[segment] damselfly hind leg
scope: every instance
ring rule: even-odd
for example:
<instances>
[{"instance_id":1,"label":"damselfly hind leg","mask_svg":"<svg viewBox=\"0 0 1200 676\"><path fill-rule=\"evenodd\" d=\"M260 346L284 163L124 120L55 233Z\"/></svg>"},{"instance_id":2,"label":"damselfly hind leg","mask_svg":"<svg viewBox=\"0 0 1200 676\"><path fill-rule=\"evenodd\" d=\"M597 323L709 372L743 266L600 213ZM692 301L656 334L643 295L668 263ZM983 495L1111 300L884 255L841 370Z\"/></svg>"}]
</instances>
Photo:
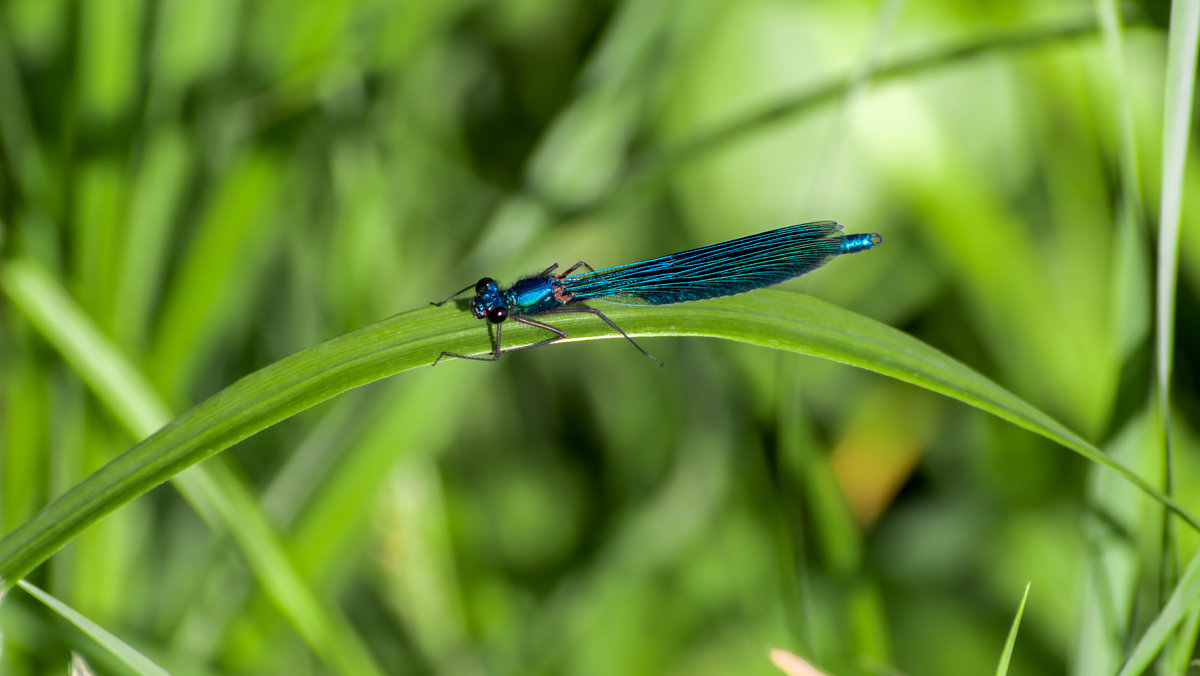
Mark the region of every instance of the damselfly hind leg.
<instances>
[{"instance_id":1,"label":"damselfly hind leg","mask_svg":"<svg viewBox=\"0 0 1200 676\"><path fill-rule=\"evenodd\" d=\"M587 262L580 260L561 273L551 275L558 267L558 263L553 264L541 272L537 277L547 277L552 276L557 279L562 279L568 276L580 267L586 268L588 272L594 272L594 269Z\"/></svg>"},{"instance_id":2,"label":"damselfly hind leg","mask_svg":"<svg viewBox=\"0 0 1200 676\"><path fill-rule=\"evenodd\" d=\"M560 274L556 275L557 279L562 279L568 276L577 269L581 267L586 268L588 272L594 272L594 269L587 262L580 260ZM553 267L557 267L557 263L556 265Z\"/></svg>"},{"instance_id":3,"label":"damselfly hind leg","mask_svg":"<svg viewBox=\"0 0 1200 676\"><path fill-rule=\"evenodd\" d=\"M645 356L657 362L661 366L665 365L662 361L645 350L599 309L586 307L579 307L573 308L563 307L545 311L542 314L589 313L601 318ZM562 337L566 337L565 331Z\"/></svg>"}]
</instances>

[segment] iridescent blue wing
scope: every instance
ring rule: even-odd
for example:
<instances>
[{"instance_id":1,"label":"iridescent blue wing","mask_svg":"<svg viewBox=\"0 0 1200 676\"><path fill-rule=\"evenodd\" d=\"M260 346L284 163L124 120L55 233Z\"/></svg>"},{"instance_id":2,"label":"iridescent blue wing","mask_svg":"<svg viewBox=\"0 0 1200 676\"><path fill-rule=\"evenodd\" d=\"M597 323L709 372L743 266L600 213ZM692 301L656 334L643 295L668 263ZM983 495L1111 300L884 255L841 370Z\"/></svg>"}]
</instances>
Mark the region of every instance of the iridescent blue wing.
<instances>
[{"instance_id":1,"label":"iridescent blue wing","mask_svg":"<svg viewBox=\"0 0 1200 676\"><path fill-rule=\"evenodd\" d=\"M660 305L733 295L776 284L818 268L844 251L857 249L844 249L841 225L830 220L786 227L653 259L562 279L563 288L573 295L573 300L602 299L618 303Z\"/></svg>"}]
</instances>

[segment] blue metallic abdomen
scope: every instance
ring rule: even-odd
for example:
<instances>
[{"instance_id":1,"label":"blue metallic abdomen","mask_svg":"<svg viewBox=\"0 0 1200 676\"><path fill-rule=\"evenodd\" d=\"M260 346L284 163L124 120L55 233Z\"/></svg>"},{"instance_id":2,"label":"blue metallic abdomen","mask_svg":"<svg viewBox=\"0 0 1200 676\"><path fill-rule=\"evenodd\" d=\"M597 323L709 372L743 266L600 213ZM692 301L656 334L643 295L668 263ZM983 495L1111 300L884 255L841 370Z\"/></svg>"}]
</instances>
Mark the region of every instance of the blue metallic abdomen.
<instances>
[{"instance_id":1,"label":"blue metallic abdomen","mask_svg":"<svg viewBox=\"0 0 1200 676\"><path fill-rule=\"evenodd\" d=\"M881 244L882 240L881 236L877 233L866 233L862 234L854 234L842 236L842 253L854 253L870 249Z\"/></svg>"}]
</instances>

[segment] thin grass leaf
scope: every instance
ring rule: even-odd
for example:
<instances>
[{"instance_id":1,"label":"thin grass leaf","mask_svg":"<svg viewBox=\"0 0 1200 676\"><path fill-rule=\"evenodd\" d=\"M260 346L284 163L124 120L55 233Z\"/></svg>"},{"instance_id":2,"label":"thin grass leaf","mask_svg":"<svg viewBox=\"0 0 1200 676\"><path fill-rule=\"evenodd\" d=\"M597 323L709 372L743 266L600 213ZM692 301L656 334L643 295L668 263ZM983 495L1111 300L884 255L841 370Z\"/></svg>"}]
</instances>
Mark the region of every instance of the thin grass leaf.
<instances>
[{"instance_id":1,"label":"thin grass leaf","mask_svg":"<svg viewBox=\"0 0 1200 676\"><path fill-rule=\"evenodd\" d=\"M860 84L853 78L842 75L716 128L688 142L654 155L633 160L633 174L614 189L592 202L576 206L552 205L556 220L576 218L602 210L640 193L647 188L659 184L679 168L719 148L724 147L757 131L828 102L839 100ZM946 67L959 66L967 59L1013 50L1017 51L1055 45L1094 35L1100 29L1096 17L1090 14L1056 24L1003 33L964 44L935 48L923 53L897 59L868 72L869 83L879 84ZM1130 23L1136 23L1136 19L1125 19Z\"/></svg>"},{"instance_id":2,"label":"thin grass leaf","mask_svg":"<svg viewBox=\"0 0 1200 676\"><path fill-rule=\"evenodd\" d=\"M1132 102L1134 96L1127 73L1124 23L1116 0L1096 0L1096 10L1101 25L1108 68L1112 75L1112 99L1116 112L1115 126L1119 144L1118 160L1121 182L1121 203L1117 215L1118 228L1112 274L1112 335L1115 342L1112 346L1120 359L1124 359L1143 342L1149 329L1150 294L1148 284L1146 235L1139 155L1136 140Z\"/></svg>"},{"instance_id":3,"label":"thin grass leaf","mask_svg":"<svg viewBox=\"0 0 1200 676\"><path fill-rule=\"evenodd\" d=\"M71 661L68 672L70 676L95 676L95 672L90 667L83 657L73 651Z\"/></svg>"},{"instance_id":4,"label":"thin grass leaf","mask_svg":"<svg viewBox=\"0 0 1200 676\"><path fill-rule=\"evenodd\" d=\"M230 531L268 596L321 658L345 674L379 673L365 647L335 609L327 608L290 562L282 545L249 490L222 464L193 468L192 472L165 475L209 524ZM172 418L169 410L146 379L123 356L44 268L28 261L16 261L0 267L0 288L63 356L134 438L145 438ZM27 569L18 575L0 573L0 581L9 584L28 573ZM67 540L63 540L40 557L43 561ZM145 492L140 490L117 503L113 508Z\"/></svg>"},{"instance_id":5,"label":"thin grass leaf","mask_svg":"<svg viewBox=\"0 0 1200 676\"><path fill-rule=\"evenodd\" d=\"M124 641L53 596L22 579L18 584L22 589L76 626L114 656L139 674L167 676L168 672Z\"/></svg>"},{"instance_id":6,"label":"thin grass leaf","mask_svg":"<svg viewBox=\"0 0 1200 676\"><path fill-rule=\"evenodd\" d=\"M199 404L84 480L0 541L0 581L20 579L90 523L192 465L273 424L344 391L408 369L431 364L443 349L469 355L490 353L492 347L484 324L462 311L460 307L428 307L406 312L293 354L243 378ZM1200 531L1200 521L1130 470L1103 457L1095 447L1046 414L958 362L903 332L810 297L776 290L764 290L735 297L659 308L616 307L608 314L632 336L705 336L732 340L819 357L867 369L950 396L1041 435L1115 471ZM572 341L616 337L605 324L588 315L556 318L555 324L570 332ZM506 348L530 345L544 338L544 331L522 325L504 331ZM442 364L451 378L455 368L487 368L480 363Z\"/></svg>"},{"instance_id":7,"label":"thin grass leaf","mask_svg":"<svg viewBox=\"0 0 1200 676\"><path fill-rule=\"evenodd\" d=\"M1200 666L1198 662L1190 659L1195 648L1197 636L1200 632L1200 607L1192 610L1183 623L1177 634L1177 639L1174 644L1174 649L1167 657L1167 668L1169 673L1187 673L1189 665Z\"/></svg>"},{"instance_id":8,"label":"thin grass leaf","mask_svg":"<svg viewBox=\"0 0 1200 676\"><path fill-rule=\"evenodd\" d=\"M1023 593L1022 599L1012 623L1001 658L997 668L997 676L1005 676L1009 669L1011 658L1019 628L1030 589L1031 583L1028 582Z\"/></svg>"},{"instance_id":9,"label":"thin grass leaf","mask_svg":"<svg viewBox=\"0 0 1200 676\"><path fill-rule=\"evenodd\" d=\"M1167 411L1166 399L1172 364L1174 315L1178 269L1178 256L1184 187L1184 177L1190 131L1197 53L1200 30L1200 0L1179 0L1172 3L1172 12L1165 93L1162 167L1163 171L1160 216L1157 287L1157 311L1156 334L1158 388L1163 401L1163 411Z\"/></svg>"},{"instance_id":10,"label":"thin grass leaf","mask_svg":"<svg viewBox=\"0 0 1200 676\"><path fill-rule=\"evenodd\" d=\"M809 662L790 652L773 647L769 652L768 656L773 665L788 676L825 676L824 673L812 666Z\"/></svg>"},{"instance_id":11,"label":"thin grass leaf","mask_svg":"<svg viewBox=\"0 0 1200 676\"><path fill-rule=\"evenodd\" d=\"M856 523L843 489L806 416L797 414L803 410L803 386L799 360L792 358L783 361L780 382L783 390L779 418L779 473L788 479L773 485L777 500L779 550L789 555L781 564L781 579L793 597L787 605L795 646L818 662L835 649L824 641L815 640L810 618L818 616L811 586L810 558L806 550L813 551L834 575L853 579L862 564L862 531ZM835 635L850 637L849 629L839 628ZM794 514L808 512L806 519L795 519Z\"/></svg>"},{"instance_id":12,"label":"thin grass leaf","mask_svg":"<svg viewBox=\"0 0 1200 676\"><path fill-rule=\"evenodd\" d=\"M1197 553L1192 559L1167 603L1142 636L1120 672L1120 676L1132 676L1143 673L1171 638L1174 631L1185 619L1195 612L1196 605L1200 600L1200 553Z\"/></svg>"},{"instance_id":13,"label":"thin grass leaf","mask_svg":"<svg viewBox=\"0 0 1200 676\"><path fill-rule=\"evenodd\" d=\"M115 334L120 344L142 346L147 342L147 329L158 294L162 287L171 241L177 222L175 215L182 201L191 169L189 162L194 161L184 136L178 129L169 128L155 134L147 140L145 154L130 186L130 203L127 231L120 250L114 304Z\"/></svg>"},{"instance_id":14,"label":"thin grass leaf","mask_svg":"<svg viewBox=\"0 0 1200 676\"><path fill-rule=\"evenodd\" d=\"M1170 387L1173 362L1173 341L1175 326L1175 307L1186 160L1190 131L1198 44L1200 40L1200 0L1176 0L1172 5L1164 99L1162 186L1156 283L1156 320L1155 333L1156 389L1163 433L1163 482L1169 496L1174 490L1174 461L1172 447ZM1164 591L1172 586L1178 573L1179 542L1174 523L1163 514L1163 536L1162 579Z\"/></svg>"},{"instance_id":15,"label":"thin grass leaf","mask_svg":"<svg viewBox=\"0 0 1200 676\"><path fill-rule=\"evenodd\" d=\"M1139 578L1145 571L1139 552L1138 538L1133 535L1146 527L1148 513L1154 507L1117 476L1109 472L1090 471L1087 481L1089 516L1082 523L1087 544L1085 566L1081 576L1076 646L1073 650L1072 674L1116 674L1129 649L1119 637L1132 635L1135 631L1130 625L1135 621ZM1108 456L1120 462L1135 464L1160 444L1155 412L1149 406L1113 434L1102 449Z\"/></svg>"}]
</instances>

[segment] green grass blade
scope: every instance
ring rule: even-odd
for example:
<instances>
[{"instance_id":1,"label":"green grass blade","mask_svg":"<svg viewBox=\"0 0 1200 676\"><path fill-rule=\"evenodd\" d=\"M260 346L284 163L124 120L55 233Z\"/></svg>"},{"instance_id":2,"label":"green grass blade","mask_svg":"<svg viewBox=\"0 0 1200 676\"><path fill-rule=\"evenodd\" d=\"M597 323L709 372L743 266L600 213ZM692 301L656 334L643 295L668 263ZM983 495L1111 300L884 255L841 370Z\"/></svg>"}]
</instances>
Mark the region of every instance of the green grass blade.
<instances>
[{"instance_id":1,"label":"green grass blade","mask_svg":"<svg viewBox=\"0 0 1200 676\"><path fill-rule=\"evenodd\" d=\"M1167 673L1186 673L1190 667L1200 666L1200 660L1193 660L1192 656L1196 643L1197 637L1200 632L1200 608L1193 608L1182 623L1178 631L1173 652L1166 656Z\"/></svg>"},{"instance_id":2,"label":"green grass blade","mask_svg":"<svg viewBox=\"0 0 1200 676\"><path fill-rule=\"evenodd\" d=\"M859 84L853 77L843 75L725 124L678 146L648 157L634 159L632 175L613 190L588 203L571 207L552 205L558 219L576 218L605 209L662 182L680 168L720 148L728 146L754 132L845 96ZM869 71L869 82L876 85L948 67L961 66L965 60L1006 51L1017 51L1061 44L1095 35L1100 30L1096 18L1089 14L1058 23L990 36L964 44L941 47L885 63Z\"/></svg>"},{"instance_id":3,"label":"green grass blade","mask_svg":"<svg viewBox=\"0 0 1200 676\"><path fill-rule=\"evenodd\" d=\"M18 67L9 41L0 39L0 141L6 162L21 190L27 197L49 199L46 194L51 183L50 173L40 139L34 131L28 100L22 86Z\"/></svg>"},{"instance_id":4,"label":"green grass blade","mask_svg":"<svg viewBox=\"0 0 1200 676\"><path fill-rule=\"evenodd\" d=\"M191 473L170 472L161 480L170 479L197 512L215 527L229 530L267 594L318 655L347 674L378 673L365 647L336 611L325 607L288 559L283 545L248 489L222 465L195 467ZM145 438L172 418L169 411L147 380L123 356L44 268L28 261L16 261L0 267L0 288L63 356L134 438ZM94 515L87 523L146 491L142 490L128 495L105 511ZM0 581L11 583L28 572L28 568L19 574L0 573ZM66 539L46 551L29 569L52 554Z\"/></svg>"},{"instance_id":5,"label":"green grass blade","mask_svg":"<svg viewBox=\"0 0 1200 676\"><path fill-rule=\"evenodd\" d=\"M190 466L283 419L349 389L432 362L443 349L469 355L490 353L490 339L485 326L460 308L447 306L409 311L298 352L249 375L202 402L77 485L0 542L0 579L19 579L88 524ZM764 290L731 298L659 308L613 307L608 314L632 336L704 336L728 339L820 357L864 368L950 396L1041 435L1115 471L1200 530L1198 520L1131 471L1104 458L1094 446L1040 410L939 351L898 330L810 297L777 290ZM606 324L589 315L555 318L555 324L571 333L571 341L616 337ZM545 331L517 324L504 331L506 347L529 345L544 338ZM447 362L439 366L452 378L456 368L487 368L484 364Z\"/></svg>"},{"instance_id":6,"label":"green grass blade","mask_svg":"<svg viewBox=\"0 0 1200 676\"><path fill-rule=\"evenodd\" d=\"M1200 0L1177 0L1172 3L1165 88L1162 151L1162 185L1156 283L1156 320L1155 333L1156 389L1163 432L1164 482L1168 494L1173 494L1175 469L1172 448L1171 402L1170 393L1174 352L1175 308L1184 190L1184 179L1191 122L1198 47L1200 40ZM1178 570L1179 542L1172 522L1164 521L1164 538L1162 570L1164 589L1173 585ZM1184 586L1182 581L1176 588L1176 594Z\"/></svg>"},{"instance_id":7,"label":"green grass blade","mask_svg":"<svg viewBox=\"0 0 1200 676\"><path fill-rule=\"evenodd\" d=\"M1009 668L1012 654L1015 644L1018 631L1028 597L1031 583L1027 583L1023 595L1022 599L1012 623L1006 642L1004 650L996 672L998 676L1005 676Z\"/></svg>"},{"instance_id":8,"label":"green grass blade","mask_svg":"<svg viewBox=\"0 0 1200 676\"><path fill-rule=\"evenodd\" d=\"M0 267L0 287L31 323L53 344L104 404L135 438L144 438L171 419L171 412L141 375L109 342L79 305L72 299L54 276L42 266L29 261L10 261Z\"/></svg>"},{"instance_id":9,"label":"green grass blade","mask_svg":"<svg viewBox=\"0 0 1200 676\"><path fill-rule=\"evenodd\" d=\"M1195 612L1196 605L1200 600L1200 552L1192 559L1167 603L1142 636L1120 672L1120 676L1130 676L1143 673L1170 638L1175 629L1191 614Z\"/></svg>"},{"instance_id":10,"label":"green grass blade","mask_svg":"<svg viewBox=\"0 0 1200 676\"><path fill-rule=\"evenodd\" d=\"M22 589L76 626L117 658L139 674L165 676L169 673L124 641L61 601L37 587L25 581L21 581L19 585Z\"/></svg>"},{"instance_id":11,"label":"green grass blade","mask_svg":"<svg viewBox=\"0 0 1200 676\"><path fill-rule=\"evenodd\" d=\"M1187 156L1200 25L1200 0L1172 2L1172 12L1165 94L1163 142L1163 184L1161 193L1157 293L1158 306L1156 334L1158 389L1163 402L1163 410L1168 411L1166 395L1168 390L1173 351L1172 345L1181 219L1184 189L1184 174Z\"/></svg>"},{"instance_id":12,"label":"green grass blade","mask_svg":"<svg viewBox=\"0 0 1200 676\"><path fill-rule=\"evenodd\" d=\"M197 225L195 234L188 244L188 255L181 261L164 293L161 315L154 330L151 372L169 397L185 391L193 378L202 371L214 348L237 329L236 319L251 297L247 290L262 288L253 280L263 269L262 262L276 241L270 233L280 225L273 204L286 172L281 170L279 159L267 152L253 152L240 159L230 168Z\"/></svg>"},{"instance_id":13,"label":"green grass blade","mask_svg":"<svg viewBox=\"0 0 1200 676\"><path fill-rule=\"evenodd\" d=\"M1088 473L1086 493L1095 513L1081 523L1089 545L1078 589L1080 593L1077 617L1081 618L1073 658L1069 659L1074 674L1115 674L1126 657L1128 647L1112 637L1133 635L1140 595L1137 582L1146 571L1139 550L1139 539L1133 535L1146 529L1151 505L1113 473L1094 471ZM1112 435L1103 448L1108 457L1127 464L1136 464L1161 443L1154 407L1146 407Z\"/></svg>"},{"instance_id":14,"label":"green grass blade","mask_svg":"<svg viewBox=\"0 0 1200 676\"><path fill-rule=\"evenodd\" d=\"M336 607L329 607L309 585L292 561L279 537L275 534L252 493L237 481L232 471L221 463L212 466L198 467L176 478L188 478L186 495L193 501L198 497L214 508L221 524L229 529L248 565L253 570L265 593L293 625L316 654L339 673L350 675L382 673L365 645ZM192 475L198 469L208 470Z\"/></svg>"},{"instance_id":15,"label":"green grass blade","mask_svg":"<svg viewBox=\"0 0 1200 676\"><path fill-rule=\"evenodd\" d=\"M1150 298L1146 228L1144 220L1144 201L1141 189L1141 176L1132 102L1134 97L1127 69L1125 26L1116 0L1096 0L1096 11L1101 25L1108 68L1113 82L1111 98L1116 109L1115 132L1119 140L1118 155L1121 183L1121 198L1117 216L1117 251L1112 262L1112 348L1122 361L1145 340L1150 328Z\"/></svg>"}]
</instances>

